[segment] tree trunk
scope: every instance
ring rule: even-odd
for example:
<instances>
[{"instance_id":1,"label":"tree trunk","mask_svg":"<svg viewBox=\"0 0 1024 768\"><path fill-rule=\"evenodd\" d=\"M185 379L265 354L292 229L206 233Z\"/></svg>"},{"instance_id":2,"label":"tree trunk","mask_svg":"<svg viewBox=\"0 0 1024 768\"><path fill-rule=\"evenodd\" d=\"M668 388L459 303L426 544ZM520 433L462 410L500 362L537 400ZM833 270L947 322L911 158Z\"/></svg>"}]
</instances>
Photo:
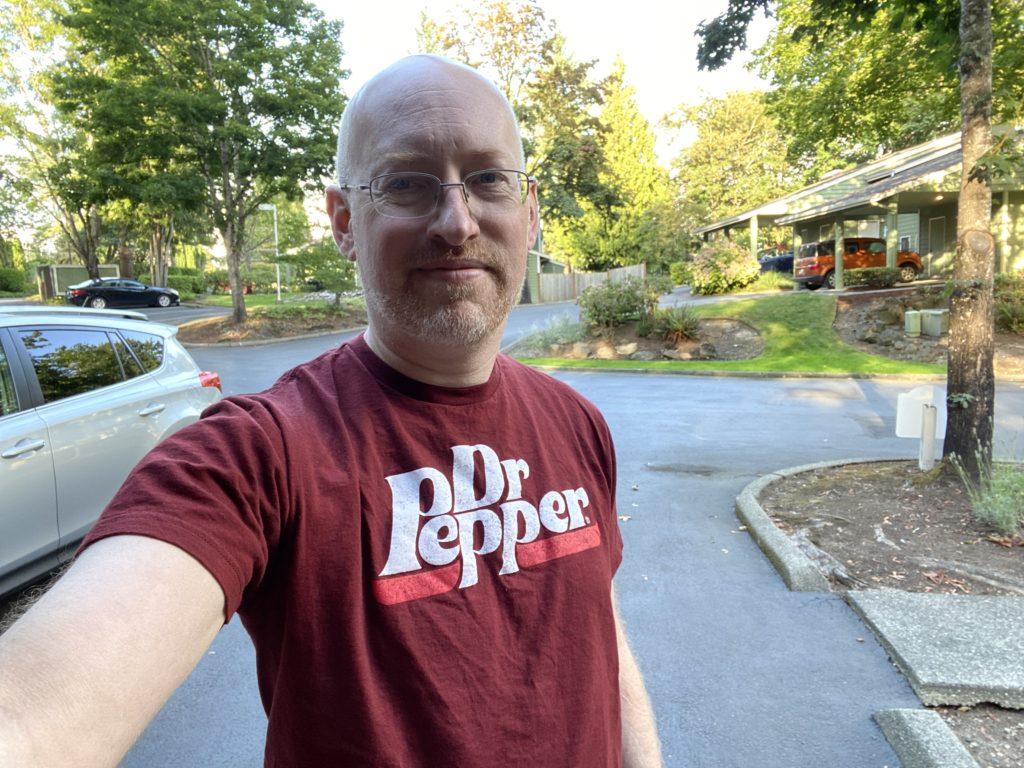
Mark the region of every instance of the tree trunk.
<instances>
[{"instance_id":1,"label":"tree trunk","mask_svg":"<svg viewBox=\"0 0 1024 768\"><path fill-rule=\"evenodd\" d=\"M950 457L955 456L967 476L977 484L987 478L992 453L994 390L993 356L994 350L993 300L994 240L991 234L991 188L989 180L972 177L972 172L979 158L991 148L992 59L991 0L961 0L960 41L960 77L963 167L958 207L957 251L954 272L954 287L951 302L947 396L948 417L944 451Z\"/></svg>"},{"instance_id":2,"label":"tree trunk","mask_svg":"<svg viewBox=\"0 0 1024 768\"><path fill-rule=\"evenodd\" d=\"M237 324L245 323L247 317L247 313L244 299L241 275L241 261L242 255L237 236L237 228L229 221L222 233L225 245L228 268L229 286L232 296L233 322Z\"/></svg>"}]
</instances>

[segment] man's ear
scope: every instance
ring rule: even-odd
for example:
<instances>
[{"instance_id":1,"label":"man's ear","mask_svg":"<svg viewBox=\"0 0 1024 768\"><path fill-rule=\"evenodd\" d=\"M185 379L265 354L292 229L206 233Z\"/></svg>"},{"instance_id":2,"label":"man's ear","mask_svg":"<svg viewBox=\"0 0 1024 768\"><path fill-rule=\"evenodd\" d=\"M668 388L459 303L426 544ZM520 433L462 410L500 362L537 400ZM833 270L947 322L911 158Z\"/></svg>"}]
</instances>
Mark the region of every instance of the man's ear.
<instances>
[{"instance_id":1,"label":"man's ear","mask_svg":"<svg viewBox=\"0 0 1024 768\"><path fill-rule=\"evenodd\" d=\"M346 196L338 186L330 185L326 192L326 205L333 235L340 252L352 261L356 261L356 255L355 244L351 226L352 215Z\"/></svg>"},{"instance_id":2,"label":"man's ear","mask_svg":"<svg viewBox=\"0 0 1024 768\"><path fill-rule=\"evenodd\" d=\"M529 248L533 248L536 240L540 224L539 215L539 204L536 183L532 184L528 195L529 215Z\"/></svg>"}]
</instances>

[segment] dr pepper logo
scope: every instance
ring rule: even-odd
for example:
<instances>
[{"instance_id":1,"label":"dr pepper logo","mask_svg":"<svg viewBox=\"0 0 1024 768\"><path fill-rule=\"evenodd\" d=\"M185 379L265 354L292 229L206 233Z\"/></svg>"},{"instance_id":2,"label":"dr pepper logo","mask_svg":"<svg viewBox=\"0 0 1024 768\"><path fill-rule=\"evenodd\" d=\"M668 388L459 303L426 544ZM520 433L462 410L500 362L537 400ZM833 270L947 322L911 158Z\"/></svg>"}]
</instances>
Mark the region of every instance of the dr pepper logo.
<instances>
[{"instance_id":1,"label":"dr pepper logo","mask_svg":"<svg viewBox=\"0 0 1024 768\"><path fill-rule=\"evenodd\" d=\"M537 499L523 499L523 481L529 478L530 468L524 459L500 459L492 448L482 444L452 446L452 477L430 466L386 477L392 493L392 525L388 558L373 587L378 602L391 605L473 586L478 580L478 558L490 555L501 558L500 576L506 576L543 562L596 547L602 542L599 528L584 512L590 502L585 488L549 490ZM476 484L478 468L482 467L482 475ZM475 488L484 489L478 499Z\"/></svg>"}]
</instances>

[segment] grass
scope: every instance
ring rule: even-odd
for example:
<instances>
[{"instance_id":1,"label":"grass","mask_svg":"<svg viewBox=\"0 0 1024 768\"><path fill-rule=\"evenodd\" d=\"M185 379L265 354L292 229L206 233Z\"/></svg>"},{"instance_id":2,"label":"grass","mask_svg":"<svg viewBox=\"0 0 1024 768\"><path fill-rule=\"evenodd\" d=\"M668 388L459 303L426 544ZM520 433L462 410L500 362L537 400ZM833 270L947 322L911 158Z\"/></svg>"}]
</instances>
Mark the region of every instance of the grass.
<instances>
[{"instance_id":1,"label":"grass","mask_svg":"<svg viewBox=\"0 0 1024 768\"><path fill-rule=\"evenodd\" d=\"M536 358L522 359L527 364L579 368L702 371L781 373L880 374L943 374L944 366L907 362L867 354L841 342L832 325L836 310L836 298L832 296L801 292L732 302L693 306L693 312L702 318L724 317L743 321L753 326L761 333L767 345L764 354L754 359L725 361L692 361L570 360L555 358Z\"/></svg>"},{"instance_id":2,"label":"grass","mask_svg":"<svg viewBox=\"0 0 1024 768\"><path fill-rule=\"evenodd\" d=\"M786 291L794 289L794 281L790 276L774 271L768 271L760 274L754 282L747 286L733 293L737 294L750 293L764 293L776 291Z\"/></svg>"},{"instance_id":3,"label":"grass","mask_svg":"<svg viewBox=\"0 0 1024 768\"><path fill-rule=\"evenodd\" d=\"M966 488L971 502L972 514L978 521L992 526L1005 534L1014 535L1024 524L1024 466L1018 464L999 462L992 462L988 478L979 485L967 477L961 466L954 461L954 465Z\"/></svg>"}]
</instances>

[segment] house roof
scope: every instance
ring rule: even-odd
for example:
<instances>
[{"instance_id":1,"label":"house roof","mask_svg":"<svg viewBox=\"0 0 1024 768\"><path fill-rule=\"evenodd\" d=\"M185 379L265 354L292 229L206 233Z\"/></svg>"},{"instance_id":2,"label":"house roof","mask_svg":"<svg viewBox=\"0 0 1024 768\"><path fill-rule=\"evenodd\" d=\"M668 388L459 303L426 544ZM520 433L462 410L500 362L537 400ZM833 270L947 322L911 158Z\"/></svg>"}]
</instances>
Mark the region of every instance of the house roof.
<instances>
[{"instance_id":1,"label":"house roof","mask_svg":"<svg viewBox=\"0 0 1024 768\"><path fill-rule=\"evenodd\" d=\"M775 223L790 223L794 214L801 212L800 201L837 185L861 181L875 190L879 189L878 184L891 179L901 172L959 151L960 143L960 132L936 138L925 143L886 154L870 162L854 168L827 176L819 181L758 207L737 214L697 229L697 234L713 231L749 220L753 216L785 216ZM819 207L830 206L842 199L861 193L860 189L846 197L824 203Z\"/></svg>"},{"instance_id":2,"label":"house roof","mask_svg":"<svg viewBox=\"0 0 1024 768\"><path fill-rule=\"evenodd\" d=\"M888 174L876 179L869 179L867 186L840 198L777 219L776 224L792 224L863 205L878 205L883 199L909 189L918 189L925 185L933 185L936 190L951 170L959 170L962 163L962 152L958 145L946 151L910 161L894 169Z\"/></svg>"}]
</instances>

